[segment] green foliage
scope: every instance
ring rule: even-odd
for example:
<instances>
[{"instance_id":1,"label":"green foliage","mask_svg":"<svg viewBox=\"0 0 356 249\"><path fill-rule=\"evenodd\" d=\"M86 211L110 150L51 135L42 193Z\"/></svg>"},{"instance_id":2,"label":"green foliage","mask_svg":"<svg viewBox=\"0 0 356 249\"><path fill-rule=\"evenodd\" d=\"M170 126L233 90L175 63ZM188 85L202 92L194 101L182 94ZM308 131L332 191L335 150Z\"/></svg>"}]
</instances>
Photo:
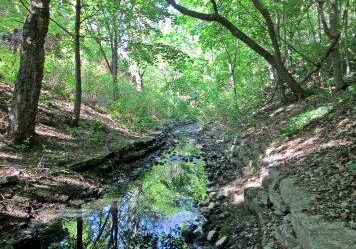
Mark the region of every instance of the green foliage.
<instances>
[{"instance_id":1,"label":"green foliage","mask_svg":"<svg viewBox=\"0 0 356 249\"><path fill-rule=\"evenodd\" d=\"M71 92L73 92L74 88L74 84L73 84L75 80L74 75L74 63L70 60L63 58L58 58L53 54L46 57L44 73L45 71L44 80L44 88L48 89L53 94L59 97L67 98Z\"/></svg>"},{"instance_id":2,"label":"green foliage","mask_svg":"<svg viewBox=\"0 0 356 249\"><path fill-rule=\"evenodd\" d=\"M275 99L280 98L274 82L270 79L270 71L265 61L242 42L234 38L225 28L213 22L205 22L172 12L165 1L144 0L102 1L89 0L82 8L82 65L83 103L93 107L106 107L122 123L131 128L138 130L152 129L160 123L169 120L185 120L189 119L205 121L216 120L232 127L239 127L254 124L253 113L274 95ZM280 19L280 43L283 60L289 65L294 77L299 80L313 66L309 61L316 61L328 45L329 40L322 30L318 30L318 17L315 5L311 5L309 1L269 1L263 1L264 6L269 10L273 20L277 20L276 15L278 11ZM43 87L52 94L63 99L73 100L75 87L73 37L69 34L74 32L74 7L65 1L53 1L51 5L51 16L57 22L50 22L49 37L60 37L60 53L53 53L47 50ZM266 28L252 1L242 0L235 4L225 1L218 1L219 12L268 51L274 51ZM20 1L3 0L0 4L0 11L3 17L0 21L0 34L9 34L16 28L20 28L27 12ZM4 46L0 50L0 77L6 82L15 83L20 57ZM305 89L317 89L318 93L323 92L330 93L332 85L328 81L331 62L328 58L324 63L320 73L313 76L312 83L305 83ZM350 66L354 67L353 49L354 37L349 35L347 40L342 29L340 48L342 59L348 55ZM110 65L113 55L112 45L115 37L120 45L118 51L118 77L116 85L104 59L104 54ZM183 0L178 3L192 9L210 14L214 9L210 1ZM294 134L310 117L300 117L285 126L281 132L285 135ZM137 73L141 76L144 88L143 92L138 92L135 88ZM350 14L348 24L350 33L355 16ZM42 94L40 101L48 107L50 103ZM346 1L340 1L341 11L347 10Z\"/></svg>"},{"instance_id":3,"label":"green foliage","mask_svg":"<svg viewBox=\"0 0 356 249\"><path fill-rule=\"evenodd\" d=\"M176 147L172 153L176 153L179 155L187 156L196 155L201 153L201 150L194 145L193 140L193 139L186 138L182 138L180 142Z\"/></svg>"},{"instance_id":4,"label":"green foliage","mask_svg":"<svg viewBox=\"0 0 356 249\"><path fill-rule=\"evenodd\" d=\"M351 161L346 164L346 165L349 170L356 170L356 161Z\"/></svg>"},{"instance_id":5,"label":"green foliage","mask_svg":"<svg viewBox=\"0 0 356 249\"><path fill-rule=\"evenodd\" d=\"M189 112L184 113L188 108L186 103L177 97L171 96L166 96L159 92L152 89L146 88L142 93L138 93L135 88L125 83L119 84L119 98L111 105L112 114L122 122L128 125L134 129L150 129L161 122L162 120L173 119L183 120L189 118Z\"/></svg>"},{"instance_id":6,"label":"green foliage","mask_svg":"<svg viewBox=\"0 0 356 249\"><path fill-rule=\"evenodd\" d=\"M41 93L39 98L39 102L47 107L52 107L52 103L50 97L47 95L43 93Z\"/></svg>"},{"instance_id":7,"label":"green foliage","mask_svg":"<svg viewBox=\"0 0 356 249\"><path fill-rule=\"evenodd\" d=\"M14 53L8 49L2 48L0 46L0 80L4 80L5 82L14 83L16 79L18 69L20 60L19 55Z\"/></svg>"},{"instance_id":8,"label":"green foliage","mask_svg":"<svg viewBox=\"0 0 356 249\"><path fill-rule=\"evenodd\" d=\"M21 152L25 152L25 151L29 150L31 144L31 140L32 138L30 137L26 139L23 142L23 143L16 145L15 148Z\"/></svg>"},{"instance_id":9,"label":"green foliage","mask_svg":"<svg viewBox=\"0 0 356 249\"><path fill-rule=\"evenodd\" d=\"M305 112L299 114L291 119L285 123L281 129L280 134L283 136L289 136L293 135L297 133L306 126L310 123L325 116L332 108L332 106L322 106L315 109L309 110Z\"/></svg>"}]
</instances>

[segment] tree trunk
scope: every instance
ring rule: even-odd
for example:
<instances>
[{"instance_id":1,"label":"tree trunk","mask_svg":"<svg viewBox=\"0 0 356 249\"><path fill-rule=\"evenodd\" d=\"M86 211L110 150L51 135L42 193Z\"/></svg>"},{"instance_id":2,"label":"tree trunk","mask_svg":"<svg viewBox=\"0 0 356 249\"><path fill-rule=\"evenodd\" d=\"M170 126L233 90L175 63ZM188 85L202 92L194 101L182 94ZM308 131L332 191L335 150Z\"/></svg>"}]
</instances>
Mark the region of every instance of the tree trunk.
<instances>
[{"instance_id":1,"label":"tree trunk","mask_svg":"<svg viewBox=\"0 0 356 249\"><path fill-rule=\"evenodd\" d=\"M140 64L137 62L135 66L135 87L138 92L142 92L143 90L143 73L142 73L140 68Z\"/></svg>"},{"instance_id":2,"label":"tree trunk","mask_svg":"<svg viewBox=\"0 0 356 249\"><path fill-rule=\"evenodd\" d=\"M230 51L228 47L226 47L226 51L228 54L228 68L230 75L230 81L232 85L233 89L234 97L234 103L237 104L237 100L238 96L237 87L236 70L235 72L236 65L237 53L238 45L237 40L235 43L235 38L233 42L234 42L233 55L230 54Z\"/></svg>"},{"instance_id":3,"label":"tree trunk","mask_svg":"<svg viewBox=\"0 0 356 249\"><path fill-rule=\"evenodd\" d=\"M345 88L345 84L343 78L342 63L340 51L339 46L339 41L338 43L334 48L334 49L331 53L331 57L333 65L333 69L334 83L337 91ZM330 4L329 8L330 16L329 15L330 23L330 32L333 40L334 38L338 36L340 32L339 25L339 10L338 1L336 0L330 0Z\"/></svg>"},{"instance_id":4,"label":"tree trunk","mask_svg":"<svg viewBox=\"0 0 356 249\"><path fill-rule=\"evenodd\" d=\"M50 15L49 10L49 0L30 1L29 12L23 28L23 41L21 53L20 64L14 90L11 110L9 115L10 119L10 125L9 130L15 143L20 143L34 135L35 131L35 123L38 106L38 102L42 84L43 74L43 70L45 59L45 52L44 48L45 40L48 31L49 19Z\"/></svg>"},{"instance_id":5,"label":"tree trunk","mask_svg":"<svg viewBox=\"0 0 356 249\"><path fill-rule=\"evenodd\" d=\"M274 0L274 5L275 23L276 26L275 31L278 43L281 44L280 42L281 40L281 16L279 10L279 0ZM280 94L280 99L282 104L284 104L286 103L286 99L285 86L284 82L277 77L277 82ZM285 44L285 51L288 51L287 46L287 44ZM286 53L285 57L285 62L288 55ZM281 51L280 47L279 50Z\"/></svg>"},{"instance_id":6,"label":"tree trunk","mask_svg":"<svg viewBox=\"0 0 356 249\"><path fill-rule=\"evenodd\" d=\"M327 24L324 13L323 8L323 1L318 1L318 14L320 15L321 21L323 25L324 30L329 39L331 43L336 39L338 39L340 35L339 30L339 15L338 0L328 0L329 12L329 25ZM336 92L340 90L345 89L346 85L343 79L342 62L339 47L339 40L334 47L330 54L332 62L333 72L333 78Z\"/></svg>"},{"instance_id":7,"label":"tree trunk","mask_svg":"<svg viewBox=\"0 0 356 249\"><path fill-rule=\"evenodd\" d=\"M111 46L112 52L112 62L111 66L112 68L111 73L112 71L113 87L113 93L114 99L115 101L118 95L118 51L118 47L119 43L118 42L118 36L119 32L118 27L117 21L118 23L118 19L117 17L118 13L115 13L115 17L116 17L113 22L113 35L112 48Z\"/></svg>"},{"instance_id":8,"label":"tree trunk","mask_svg":"<svg viewBox=\"0 0 356 249\"><path fill-rule=\"evenodd\" d=\"M75 11L75 32L74 36L75 54L75 78L76 82L75 89L75 94L74 113L74 117L73 124L78 126L80 119L81 104L82 94L81 70L81 64L80 43L80 37L81 15L81 0L76 0Z\"/></svg>"},{"instance_id":9,"label":"tree trunk","mask_svg":"<svg viewBox=\"0 0 356 249\"><path fill-rule=\"evenodd\" d=\"M229 62L230 79L230 81L233 87L234 98L235 104L237 101L237 84L235 72L235 65L233 63Z\"/></svg>"},{"instance_id":10,"label":"tree trunk","mask_svg":"<svg viewBox=\"0 0 356 249\"><path fill-rule=\"evenodd\" d=\"M349 1L346 2L345 11L344 29L345 37L345 55L346 71L346 75L350 75L351 74L351 70L349 57L348 53L349 41L348 27L349 9Z\"/></svg>"}]
</instances>

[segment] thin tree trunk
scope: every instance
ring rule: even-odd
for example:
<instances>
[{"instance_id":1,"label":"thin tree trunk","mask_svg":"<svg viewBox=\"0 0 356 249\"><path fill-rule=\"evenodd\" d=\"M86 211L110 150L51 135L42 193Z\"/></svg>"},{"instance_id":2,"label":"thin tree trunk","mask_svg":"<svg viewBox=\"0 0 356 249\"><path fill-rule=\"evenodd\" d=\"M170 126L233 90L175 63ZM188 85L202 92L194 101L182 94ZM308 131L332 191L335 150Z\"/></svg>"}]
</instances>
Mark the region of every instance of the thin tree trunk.
<instances>
[{"instance_id":1,"label":"thin tree trunk","mask_svg":"<svg viewBox=\"0 0 356 249\"><path fill-rule=\"evenodd\" d=\"M80 38L81 14L81 0L76 0L75 11L75 33L74 38L75 52L75 77L76 81L75 90L74 116L73 124L78 126L80 119L81 104L82 98L82 86L81 73L81 69Z\"/></svg>"},{"instance_id":2,"label":"thin tree trunk","mask_svg":"<svg viewBox=\"0 0 356 249\"><path fill-rule=\"evenodd\" d=\"M142 92L143 90L143 77L144 73L142 71L141 73L140 64L139 62L136 62L135 69L135 87L138 92Z\"/></svg>"},{"instance_id":3,"label":"thin tree trunk","mask_svg":"<svg viewBox=\"0 0 356 249\"><path fill-rule=\"evenodd\" d=\"M279 0L274 0L274 7L275 21L276 27L275 31L278 43L280 44L281 36L281 17L279 11ZM280 93L280 99L282 104L284 104L286 103L286 99L285 86L283 81L278 77L277 78L277 83L279 87ZM287 44L285 44L286 51L288 51L287 48ZM279 50L281 50L280 47Z\"/></svg>"},{"instance_id":4,"label":"thin tree trunk","mask_svg":"<svg viewBox=\"0 0 356 249\"><path fill-rule=\"evenodd\" d=\"M82 214L80 210L78 210L77 217L77 249L83 249L83 219Z\"/></svg>"},{"instance_id":5,"label":"thin tree trunk","mask_svg":"<svg viewBox=\"0 0 356 249\"><path fill-rule=\"evenodd\" d=\"M325 32L331 43L336 39L338 39L340 35L339 30L339 15L338 0L328 0L329 10L329 25L327 24L323 9L323 5L324 1L320 0L318 3L318 13L320 17ZM336 92L340 90L345 89L346 85L343 79L342 62L339 47L339 40L334 47L330 54L332 60L333 76L334 83Z\"/></svg>"},{"instance_id":6,"label":"thin tree trunk","mask_svg":"<svg viewBox=\"0 0 356 249\"><path fill-rule=\"evenodd\" d=\"M35 131L35 123L38 107L38 102L42 84L43 74L43 70L45 59L45 52L44 47L45 41L48 31L49 19L50 15L49 8L49 4L50 0L39 0L30 2L29 11L23 29L23 41L20 60L20 65L15 85L15 89L13 95L11 110L9 115L10 121L9 131L12 136L15 143L20 143L34 135Z\"/></svg>"},{"instance_id":7,"label":"thin tree trunk","mask_svg":"<svg viewBox=\"0 0 356 249\"><path fill-rule=\"evenodd\" d=\"M234 54L232 55L230 54L229 49L226 45L226 51L228 54L228 61L230 76L230 81L233 87L234 99L235 104L237 104L237 87L236 70L237 51L238 47L238 41L234 39L233 38L234 47L233 52Z\"/></svg>"},{"instance_id":8,"label":"thin tree trunk","mask_svg":"<svg viewBox=\"0 0 356 249\"><path fill-rule=\"evenodd\" d=\"M345 84L343 78L342 62L341 57L339 46L339 42L332 52L331 55L333 65L333 69L334 83L336 87L336 91L340 90L345 88ZM329 9L330 15L330 32L333 40L334 39L339 35L340 35L339 24L339 10L338 1L336 0L330 0L330 11Z\"/></svg>"},{"instance_id":9,"label":"thin tree trunk","mask_svg":"<svg viewBox=\"0 0 356 249\"><path fill-rule=\"evenodd\" d=\"M344 24L345 42L345 55L346 71L346 75L350 75L351 73L351 71L349 57L348 49L349 45L349 38L348 29L349 7L350 7L349 0L346 3L345 10L345 14L344 19L345 17Z\"/></svg>"},{"instance_id":10,"label":"thin tree trunk","mask_svg":"<svg viewBox=\"0 0 356 249\"><path fill-rule=\"evenodd\" d=\"M235 66L234 64L230 62L229 64L230 76L230 80L233 86L233 90L235 103L237 102L237 84L235 72Z\"/></svg>"},{"instance_id":11,"label":"thin tree trunk","mask_svg":"<svg viewBox=\"0 0 356 249\"><path fill-rule=\"evenodd\" d=\"M112 71L113 88L113 92L114 100L117 98L118 94L118 49L118 32L119 34L118 27L118 21L117 17L118 13L115 13L115 18L113 24L113 32L112 51L112 68L111 73Z\"/></svg>"}]
</instances>

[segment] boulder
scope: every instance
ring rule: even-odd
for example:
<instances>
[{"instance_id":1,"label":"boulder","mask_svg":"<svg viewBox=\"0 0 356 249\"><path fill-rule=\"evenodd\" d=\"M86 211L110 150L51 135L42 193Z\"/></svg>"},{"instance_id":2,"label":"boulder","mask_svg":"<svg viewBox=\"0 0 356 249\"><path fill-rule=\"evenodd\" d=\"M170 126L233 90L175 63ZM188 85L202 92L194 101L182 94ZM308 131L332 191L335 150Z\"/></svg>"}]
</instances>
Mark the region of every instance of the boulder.
<instances>
[{"instance_id":1,"label":"boulder","mask_svg":"<svg viewBox=\"0 0 356 249\"><path fill-rule=\"evenodd\" d=\"M268 195L269 200L273 205L274 209L278 211L279 213L283 214L287 214L289 212L289 208L284 201L279 193L275 191L270 191Z\"/></svg>"},{"instance_id":2,"label":"boulder","mask_svg":"<svg viewBox=\"0 0 356 249\"><path fill-rule=\"evenodd\" d=\"M292 223L293 229L302 248L309 249L354 249L356 244L356 231L348 228L344 222L324 221L321 215L312 215L305 212L312 204L313 196L309 194L295 184L294 180L289 178L284 178L280 183L279 187L282 199L289 205L291 213L290 218Z\"/></svg>"},{"instance_id":3,"label":"boulder","mask_svg":"<svg viewBox=\"0 0 356 249\"><path fill-rule=\"evenodd\" d=\"M212 230L208 232L207 239L208 242L213 242L217 239L218 235L218 232L216 230Z\"/></svg>"},{"instance_id":4,"label":"boulder","mask_svg":"<svg viewBox=\"0 0 356 249\"><path fill-rule=\"evenodd\" d=\"M310 215L305 213L296 213L291 216L292 222L293 227L296 234L299 242L302 246L302 248L311 249L355 249L356 241L356 231L349 228L345 226L345 223L341 222L337 222L323 221L321 216L314 215Z\"/></svg>"},{"instance_id":5,"label":"boulder","mask_svg":"<svg viewBox=\"0 0 356 249\"><path fill-rule=\"evenodd\" d=\"M228 238L229 237L225 236L221 238L215 243L215 247L219 249L224 247L227 243L228 242Z\"/></svg>"},{"instance_id":6,"label":"boulder","mask_svg":"<svg viewBox=\"0 0 356 249\"><path fill-rule=\"evenodd\" d=\"M286 248L294 248L300 245L298 241L297 238L294 237L293 232L294 234L293 228L290 223L290 216L292 215L289 215L284 218L282 225L281 225L275 229L274 234L275 238Z\"/></svg>"},{"instance_id":7,"label":"boulder","mask_svg":"<svg viewBox=\"0 0 356 249\"><path fill-rule=\"evenodd\" d=\"M0 179L0 186L5 186L17 184L19 180L17 176L15 175L11 176L1 176Z\"/></svg>"},{"instance_id":8,"label":"boulder","mask_svg":"<svg viewBox=\"0 0 356 249\"><path fill-rule=\"evenodd\" d=\"M260 188L250 187L252 188L248 188L244 189L244 206L246 210L247 211L253 214L256 214L261 213L261 209L262 209L267 206L268 198L268 193L262 189Z\"/></svg>"},{"instance_id":9,"label":"boulder","mask_svg":"<svg viewBox=\"0 0 356 249\"><path fill-rule=\"evenodd\" d=\"M296 186L293 179L289 178L285 178L280 182L279 187L279 191L283 200L289 207L292 214L301 212L309 208L313 199L313 197L309 194L304 191L299 187Z\"/></svg>"}]
</instances>

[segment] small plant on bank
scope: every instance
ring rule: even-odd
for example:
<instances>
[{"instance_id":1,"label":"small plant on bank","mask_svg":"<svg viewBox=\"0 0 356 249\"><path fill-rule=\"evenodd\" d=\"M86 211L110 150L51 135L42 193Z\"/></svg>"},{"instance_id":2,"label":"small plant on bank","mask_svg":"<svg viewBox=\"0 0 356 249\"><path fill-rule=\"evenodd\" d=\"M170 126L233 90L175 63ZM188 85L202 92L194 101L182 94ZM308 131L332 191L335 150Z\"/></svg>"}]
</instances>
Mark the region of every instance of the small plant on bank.
<instances>
[{"instance_id":1,"label":"small plant on bank","mask_svg":"<svg viewBox=\"0 0 356 249\"><path fill-rule=\"evenodd\" d=\"M284 124L282 128L281 129L280 134L284 137L292 136L293 135L297 133L303 128L312 122L325 116L332 108L333 107L329 105L327 106L322 106L312 110L309 110L298 115L292 118Z\"/></svg>"},{"instance_id":2,"label":"small plant on bank","mask_svg":"<svg viewBox=\"0 0 356 249\"><path fill-rule=\"evenodd\" d=\"M18 151L23 152L27 151L30 148L31 142L32 137L30 137L26 139L23 141L24 142L15 146L15 147Z\"/></svg>"}]
</instances>

